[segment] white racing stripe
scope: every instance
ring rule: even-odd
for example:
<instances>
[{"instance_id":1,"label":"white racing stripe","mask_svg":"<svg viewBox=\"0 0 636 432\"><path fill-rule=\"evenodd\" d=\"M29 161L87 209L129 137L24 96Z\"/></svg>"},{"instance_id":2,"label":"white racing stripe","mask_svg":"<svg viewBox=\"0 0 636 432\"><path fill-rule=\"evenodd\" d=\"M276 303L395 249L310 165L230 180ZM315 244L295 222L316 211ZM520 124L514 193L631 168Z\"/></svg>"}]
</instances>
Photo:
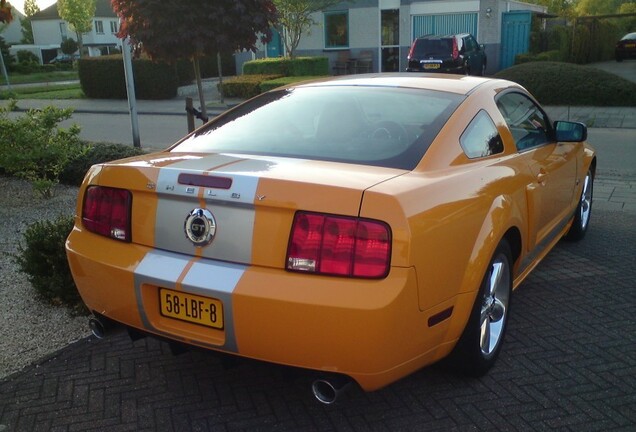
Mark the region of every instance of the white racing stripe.
<instances>
[{"instance_id":1,"label":"white racing stripe","mask_svg":"<svg viewBox=\"0 0 636 432\"><path fill-rule=\"evenodd\" d=\"M155 224L155 247L189 255L200 255L207 258L249 264L252 256L252 240L255 214L253 206L259 178L255 173L261 170L252 168L242 169L237 167L246 163L237 156L219 155L211 155L200 158L182 161L161 169L157 183L158 202ZM214 217L216 224L216 235L211 244L200 249L187 239L184 229L185 220L192 210L203 206L208 209ZM205 188L202 192L199 187L178 184L178 177L180 173L201 174L230 178L232 182L230 189ZM260 167L266 163L258 161Z\"/></svg>"},{"instance_id":2,"label":"white racing stripe","mask_svg":"<svg viewBox=\"0 0 636 432\"><path fill-rule=\"evenodd\" d=\"M225 263L202 259L193 264L181 282L180 287L185 292L220 300L223 304L224 320L225 343L222 347L214 346L232 352L238 352L233 322L232 295L247 267L240 265ZM140 316L143 324L146 329L158 334L174 338L176 335L169 334L155 327L150 320L143 304L142 288L144 284L163 288L176 289L180 277L192 258L179 254L156 250L148 253L135 270L135 292Z\"/></svg>"}]
</instances>

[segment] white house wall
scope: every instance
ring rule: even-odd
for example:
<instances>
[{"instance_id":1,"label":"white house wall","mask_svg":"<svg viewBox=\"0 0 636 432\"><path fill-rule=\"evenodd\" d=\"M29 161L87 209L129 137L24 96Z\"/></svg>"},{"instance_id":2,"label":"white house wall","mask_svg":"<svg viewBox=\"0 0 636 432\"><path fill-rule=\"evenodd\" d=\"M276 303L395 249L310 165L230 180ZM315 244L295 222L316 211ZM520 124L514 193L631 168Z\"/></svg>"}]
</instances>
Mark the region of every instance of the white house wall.
<instances>
[{"instance_id":1,"label":"white house wall","mask_svg":"<svg viewBox=\"0 0 636 432\"><path fill-rule=\"evenodd\" d=\"M492 73L498 69L501 44L502 13L515 10L528 10L536 12L548 12L546 7L517 1L505 0L431 0L427 1L409 0L358 0L354 2L343 2L328 9L328 11L348 11L349 27L349 47L342 49L325 49L324 34L324 12L312 14L315 24L310 31L302 36L296 54L303 56L328 56L332 65L341 51L348 51L351 57L356 57L363 51L373 51L373 70L379 70L380 48L380 9L400 9L399 47L400 51L400 71L406 68L406 57L413 39L413 17L425 15L441 15L461 13L470 13L477 14L477 30L475 35L479 43L484 44L488 58L487 72ZM237 56L237 70L241 70L242 63L253 55L240 52ZM261 51L253 56L259 58L266 55Z\"/></svg>"},{"instance_id":2,"label":"white house wall","mask_svg":"<svg viewBox=\"0 0 636 432\"><path fill-rule=\"evenodd\" d=\"M32 26L34 41L34 45L58 45L62 42L62 38L60 28L60 24L63 23L66 27L66 23L62 20L32 20ZM68 38L69 37L75 38L74 34L67 29Z\"/></svg>"}]
</instances>

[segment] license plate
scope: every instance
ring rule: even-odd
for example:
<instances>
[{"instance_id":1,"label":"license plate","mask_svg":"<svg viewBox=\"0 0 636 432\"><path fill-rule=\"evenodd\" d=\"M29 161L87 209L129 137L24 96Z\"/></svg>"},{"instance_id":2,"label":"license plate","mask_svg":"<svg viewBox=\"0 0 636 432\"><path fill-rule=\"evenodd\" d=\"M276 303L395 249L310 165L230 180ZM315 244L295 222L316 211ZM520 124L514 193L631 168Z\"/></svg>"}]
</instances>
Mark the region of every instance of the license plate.
<instances>
[{"instance_id":1,"label":"license plate","mask_svg":"<svg viewBox=\"0 0 636 432\"><path fill-rule=\"evenodd\" d=\"M214 299L177 291L166 289L160 289L160 311L163 316L218 329L223 329L223 306L221 301Z\"/></svg>"},{"instance_id":2,"label":"license plate","mask_svg":"<svg viewBox=\"0 0 636 432\"><path fill-rule=\"evenodd\" d=\"M626 43L625 48L632 48L636 47L636 44L627 44Z\"/></svg>"},{"instance_id":3,"label":"license plate","mask_svg":"<svg viewBox=\"0 0 636 432\"><path fill-rule=\"evenodd\" d=\"M432 64L424 64L424 69L438 69L440 68L440 64L434 63L430 63Z\"/></svg>"}]
</instances>

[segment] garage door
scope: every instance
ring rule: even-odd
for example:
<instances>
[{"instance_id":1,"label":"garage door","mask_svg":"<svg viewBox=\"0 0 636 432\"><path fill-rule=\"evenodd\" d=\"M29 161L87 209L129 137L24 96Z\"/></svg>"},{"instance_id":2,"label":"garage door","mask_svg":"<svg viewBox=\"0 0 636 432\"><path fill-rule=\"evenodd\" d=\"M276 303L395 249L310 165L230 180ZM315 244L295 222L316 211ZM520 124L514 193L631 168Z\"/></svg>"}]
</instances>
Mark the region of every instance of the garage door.
<instances>
[{"instance_id":1,"label":"garage door","mask_svg":"<svg viewBox=\"0 0 636 432\"><path fill-rule=\"evenodd\" d=\"M413 39L429 34L440 35L462 33L471 33L473 36L478 37L477 33L478 13L457 13L455 14L429 15L416 15L412 17L413 25Z\"/></svg>"}]
</instances>

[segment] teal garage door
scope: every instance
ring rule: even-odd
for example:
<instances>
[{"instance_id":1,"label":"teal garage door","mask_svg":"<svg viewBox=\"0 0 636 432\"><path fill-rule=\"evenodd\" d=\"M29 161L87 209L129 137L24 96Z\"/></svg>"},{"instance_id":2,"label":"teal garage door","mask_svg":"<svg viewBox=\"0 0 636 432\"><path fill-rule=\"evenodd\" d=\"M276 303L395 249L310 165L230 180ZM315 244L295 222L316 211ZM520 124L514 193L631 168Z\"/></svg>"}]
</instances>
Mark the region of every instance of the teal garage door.
<instances>
[{"instance_id":1,"label":"teal garage door","mask_svg":"<svg viewBox=\"0 0 636 432\"><path fill-rule=\"evenodd\" d=\"M429 34L437 35L441 35L461 33L470 33L477 38L477 33L478 13L457 13L455 14L431 15L417 15L412 17L413 25L413 39Z\"/></svg>"},{"instance_id":2,"label":"teal garage door","mask_svg":"<svg viewBox=\"0 0 636 432\"><path fill-rule=\"evenodd\" d=\"M532 15L532 11L513 11L504 13L503 12L502 23L501 58L500 68L504 69L513 65L517 54L527 53L529 50L529 45Z\"/></svg>"}]
</instances>

